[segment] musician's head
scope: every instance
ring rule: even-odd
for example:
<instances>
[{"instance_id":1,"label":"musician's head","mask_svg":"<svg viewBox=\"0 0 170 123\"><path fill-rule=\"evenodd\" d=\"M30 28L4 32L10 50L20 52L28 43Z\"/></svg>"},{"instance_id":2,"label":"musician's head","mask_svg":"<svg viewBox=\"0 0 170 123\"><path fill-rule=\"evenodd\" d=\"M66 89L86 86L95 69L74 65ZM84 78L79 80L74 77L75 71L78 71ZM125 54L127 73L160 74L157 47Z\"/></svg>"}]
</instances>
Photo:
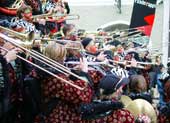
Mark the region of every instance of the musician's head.
<instances>
[{"instance_id":1,"label":"musician's head","mask_svg":"<svg viewBox=\"0 0 170 123\"><path fill-rule=\"evenodd\" d=\"M80 49L82 49L82 47L81 43L80 43L77 41L73 42L69 42L65 45L67 48L67 57L77 57L75 56L80 57L81 56Z\"/></svg>"},{"instance_id":2,"label":"musician's head","mask_svg":"<svg viewBox=\"0 0 170 123\"><path fill-rule=\"evenodd\" d=\"M6 41L2 38L0 38L0 46L3 46L5 42Z\"/></svg>"},{"instance_id":3,"label":"musician's head","mask_svg":"<svg viewBox=\"0 0 170 123\"><path fill-rule=\"evenodd\" d=\"M117 48L117 53L120 54L124 53L124 47L123 49L122 45L118 45Z\"/></svg>"},{"instance_id":4,"label":"musician's head","mask_svg":"<svg viewBox=\"0 0 170 123\"><path fill-rule=\"evenodd\" d=\"M170 61L168 61L167 66L168 67L167 71L170 76Z\"/></svg>"},{"instance_id":5,"label":"musician's head","mask_svg":"<svg viewBox=\"0 0 170 123\"><path fill-rule=\"evenodd\" d=\"M10 51L11 50L17 47L14 46L14 45L10 43L5 41L4 39L0 38L0 46ZM0 48L0 53L1 55L5 55L6 53L7 52L3 50L1 49Z\"/></svg>"},{"instance_id":6,"label":"musician's head","mask_svg":"<svg viewBox=\"0 0 170 123\"><path fill-rule=\"evenodd\" d=\"M97 51L97 47L96 47L94 42L92 38L84 38L81 43L82 43L82 44L84 48L87 52L94 53L94 55Z\"/></svg>"},{"instance_id":7,"label":"musician's head","mask_svg":"<svg viewBox=\"0 0 170 123\"><path fill-rule=\"evenodd\" d=\"M166 101L170 101L170 76L169 76L166 81L164 85L164 92L166 99Z\"/></svg>"},{"instance_id":8,"label":"musician's head","mask_svg":"<svg viewBox=\"0 0 170 123\"><path fill-rule=\"evenodd\" d=\"M60 0L50 0L54 3L56 3L62 1Z\"/></svg>"},{"instance_id":9,"label":"musician's head","mask_svg":"<svg viewBox=\"0 0 170 123\"><path fill-rule=\"evenodd\" d=\"M20 19L28 20L28 21L32 20L32 8L29 6L24 6L20 7L17 11L17 15L19 18Z\"/></svg>"},{"instance_id":10,"label":"musician's head","mask_svg":"<svg viewBox=\"0 0 170 123\"><path fill-rule=\"evenodd\" d=\"M119 77L113 74L108 74L102 78L99 85L100 89L100 93L101 97L107 98L111 98L120 99L121 96L124 90L124 89L129 82L129 79L126 77Z\"/></svg>"},{"instance_id":11,"label":"musician's head","mask_svg":"<svg viewBox=\"0 0 170 123\"><path fill-rule=\"evenodd\" d=\"M155 61L159 66L161 63L161 57L162 56L158 55L156 56L155 57Z\"/></svg>"},{"instance_id":12,"label":"musician's head","mask_svg":"<svg viewBox=\"0 0 170 123\"><path fill-rule=\"evenodd\" d=\"M50 42L46 48L45 49L45 55L50 58L58 62L62 63L65 59L67 51L66 50L64 46L60 44L54 42Z\"/></svg>"},{"instance_id":13,"label":"musician's head","mask_svg":"<svg viewBox=\"0 0 170 123\"><path fill-rule=\"evenodd\" d=\"M72 36L75 36L76 35L76 31L75 26L74 24L66 24L62 27L62 31L66 39L67 39L71 40Z\"/></svg>"},{"instance_id":14,"label":"musician's head","mask_svg":"<svg viewBox=\"0 0 170 123\"><path fill-rule=\"evenodd\" d=\"M140 75L132 75L130 78L130 82L129 87L131 92L137 93L144 92L147 90L147 84L145 79L144 76Z\"/></svg>"}]
</instances>

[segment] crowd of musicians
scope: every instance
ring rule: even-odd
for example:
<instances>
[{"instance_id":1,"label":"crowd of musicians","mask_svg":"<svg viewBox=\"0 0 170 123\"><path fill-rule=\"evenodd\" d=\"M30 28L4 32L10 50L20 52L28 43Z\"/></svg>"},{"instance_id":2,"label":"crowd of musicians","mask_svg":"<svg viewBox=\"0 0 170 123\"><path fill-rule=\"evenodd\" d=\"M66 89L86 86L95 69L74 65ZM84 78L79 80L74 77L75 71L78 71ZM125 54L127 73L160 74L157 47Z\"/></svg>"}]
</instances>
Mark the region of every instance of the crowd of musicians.
<instances>
[{"instance_id":1,"label":"crowd of musicians","mask_svg":"<svg viewBox=\"0 0 170 123\"><path fill-rule=\"evenodd\" d=\"M103 30L93 33L88 33L84 30L76 28L74 24L68 24L67 19L70 14L70 10L68 2L61 0L1 0L0 3L0 123L170 123L170 62L166 65L161 64L161 55L153 56L146 46L128 40L129 37L128 32L120 31L113 33L104 32ZM159 96L155 96L154 90L159 91ZM143 111L137 112L139 106L141 106Z\"/></svg>"}]
</instances>

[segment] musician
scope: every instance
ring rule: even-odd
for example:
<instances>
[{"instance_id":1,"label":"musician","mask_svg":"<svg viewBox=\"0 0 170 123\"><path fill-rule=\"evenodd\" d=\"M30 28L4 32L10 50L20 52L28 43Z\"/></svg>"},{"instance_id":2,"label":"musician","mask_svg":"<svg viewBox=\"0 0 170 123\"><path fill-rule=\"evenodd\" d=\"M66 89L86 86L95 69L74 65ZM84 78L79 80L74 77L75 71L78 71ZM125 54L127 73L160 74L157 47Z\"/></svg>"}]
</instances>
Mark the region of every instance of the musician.
<instances>
[{"instance_id":1,"label":"musician","mask_svg":"<svg viewBox=\"0 0 170 123\"><path fill-rule=\"evenodd\" d=\"M25 4L29 6L31 6L33 13L32 11L33 15L42 14L43 12L42 8L42 4L40 0L24 0Z\"/></svg>"},{"instance_id":2,"label":"musician","mask_svg":"<svg viewBox=\"0 0 170 123\"><path fill-rule=\"evenodd\" d=\"M14 30L19 32L28 33L34 31L35 31L35 27L33 23L32 25L32 8L28 6L24 6L26 7L22 7L17 10L17 15L19 19L18 20L14 20L14 21L11 25L11 26Z\"/></svg>"},{"instance_id":3,"label":"musician","mask_svg":"<svg viewBox=\"0 0 170 123\"><path fill-rule=\"evenodd\" d=\"M156 70L157 74L157 84L159 95L160 93L159 100L159 105L164 105L163 97L164 95L163 83L160 81L163 76L166 75L166 71L164 65L163 64L159 64L161 65L157 66L157 72Z\"/></svg>"},{"instance_id":4,"label":"musician","mask_svg":"<svg viewBox=\"0 0 170 123\"><path fill-rule=\"evenodd\" d=\"M59 39L68 40L77 41L78 39L77 33L76 32L75 25L73 24L65 24L65 26L64 24L62 28L60 28L60 31L56 33L52 34L55 36L53 37Z\"/></svg>"},{"instance_id":5,"label":"musician","mask_svg":"<svg viewBox=\"0 0 170 123\"><path fill-rule=\"evenodd\" d=\"M104 61L106 56L108 55L104 54L104 52L99 53L97 50L97 46L95 46L94 40L91 38L84 38L81 43L82 43L83 46L86 51L85 54L86 52L85 56L87 53L87 58L89 54L90 55L96 56L96 59L94 60L103 61Z\"/></svg>"},{"instance_id":6,"label":"musician","mask_svg":"<svg viewBox=\"0 0 170 123\"><path fill-rule=\"evenodd\" d=\"M17 11L17 17L20 19L14 18L13 22L14 20L14 22L11 23L11 28L16 31L19 32L23 33L27 33L27 34L31 32L33 32L38 35L41 33L41 30L39 30L36 29L37 26L33 25L36 23L40 25L43 25L44 27L42 30L43 32L45 30L43 30L45 28L46 21L43 19L38 19L38 18L35 20L33 20L32 12L32 8L29 6L22 6L24 7L20 7Z\"/></svg>"},{"instance_id":7,"label":"musician","mask_svg":"<svg viewBox=\"0 0 170 123\"><path fill-rule=\"evenodd\" d=\"M1 76L1 107L2 105L1 110L2 112L0 122L5 123L13 123L17 122L19 123L23 121L25 121L24 120L21 114L21 106L22 102L21 85L23 81L22 74L23 71L20 69L22 68L21 63L19 59L16 59L16 54L17 54L19 50L9 43L6 43L2 46L5 48L11 51L7 52L4 52L2 49L0 57L2 59L0 60ZM21 117L18 116L20 115Z\"/></svg>"},{"instance_id":8,"label":"musician","mask_svg":"<svg viewBox=\"0 0 170 123\"><path fill-rule=\"evenodd\" d=\"M54 100L53 103L54 105L51 111L47 116L46 114L46 121L47 123L51 123L54 121L59 123L60 122L79 122L81 121L80 114L77 113L79 105L84 102L84 103L88 103L91 102L92 96L92 88L90 85L90 84L71 76L66 76L60 72L54 71L54 73L62 78L67 80L81 87L87 87L83 90L80 90L67 84L56 78L49 76L46 77L43 82L43 86L45 99L46 104L48 104L53 100ZM54 42L49 44L48 45L45 51L45 55L62 64L65 58L66 54L66 49L61 45ZM86 73L87 71L83 72L79 72L76 74L83 74L84 78L85 77L88 75ZM81 65L82 67L85 65ZM80 68L84 70L86 69Z\"/></svg>"},{"instance_id":9,"label":"musician","mask_svg":"<svg viewBox=\"0 0 170 123\"><path fill-rule=\"evenodd\" d=\"M131 76L130 77L130 81L129 88L130 92L129 95L131 98L131 99L135 100L133 99L137 99L139 98L144 99L151 103L152 103L152 98L150 94L150 93L147 92L147 84L145 79L144 76L140 75L133 75Z\"/></svg>"},{"instance_id":10,"label":"musician","mask_svg":"<svg viewBox=\"0 0 170 123\"><path fill-rule=\"evenodd\" d=\"M0 122L3 123L33 123L35 115L36 114L37 115L39 106L37 105L40 100L36 98L40 98L40 94L39 96L37 92L39 88L36 86L34 86L38 83L30 76L33 76L32 71L33 67L29 64L20 60L20 59L16 58L16 54L20 56L21 57L25 58L25 54L18 48L17 48L13 45L7 42L8 43L3 43L1 46L6 49L10 51L8 52L7 52L2 49L1 48L1 52L0 59L1 57L0 63L1 61L0 68L0 76L2 81L1 82L1 99L0 108L2 105L2 110L0 112L2 113L0 117ZM34 96L32 96L33 94L34 92Z\"/></svg>"},{"instance_id":11,"label":"musician","mask_svg":"<svg viewBox=\"0 0 170 123\"><path fill-rule=\"evenodd\" d=\"M108 122L106 123L113 122L115 119L118 123L120 117L124 115L129 116L129 122L133 123L133 119L129 112L128 112L124 114L124 110L118 110L117 113L112 113L108 116L100 118L102 117L95 119L97 115L98 118L98 114L95 114L96 116L95 116L89 119L89 117L85 117L85 115L87 116L88 115L87 110L84 110L86 106L92 108L90 109L95 109L95 113L96 113L96 107L99 107L97 108L101 113L100 106L102 106L102 109L107 107L107 111L110 110L108 107L110 108L114 106L116 107L112 110L116 110L121 104L118 102L106 101L96 104L92 102L93 96L93 88L90 81L91 81L88 74L87 73L87 65L81 63L80 68L81 71L77 72L75 71L78 75L83 76L90 82L86 83L83 81L71 76L66 76L57 71L55 73L61 77L73 83L82 87L87 87L83 90L80 90L69 85L61 81L56 78L48 76L46 76L43 82L43 89L45 100L45 101L48 106L47 107L51 110L47 113L44 114L46 114L45 119L46 122L50 123L57 122L55 123L66 122L77 122L75 123L82 122L99 122L97 121L104 122ZM63 60L64 60L66 55L66 51L63 46L59 45L61 44L52 43L47 46L45 53L46 55L54 60L56 60L60 63L62 64ZM54 102L52 104L50 107L50 102ZM116 118L112 117L116 114ZM124 123L128 120L123 120ZM89 112L93 114L94 112Z\"/></svg>"},{"instance_id":12,"label":"musician","mask_svg":"<svg viewBox=\"0 0 170 123\"><path fill-rule=\"evenodd\" d=\"M60 16L61 15L65 15L70 13L70 10L68 2L61 0L49 0L46 4L44 8L44 13L51 13L55 12L56 14L56 15ZM53 22L56 22L58 27L58 29L59 31L61 27L65 24L66 24L65 17L62 17L58 20L59 19L55 20L55 16L53 19L52 17Z\"/></svg>"},{"instance_id":13,"label":"musician","mask_svg":"<svg viewBox=\"0 0 170 123\"><path fill-rule=\"evenodd\" d=\"M9 9L15 1L16 0L1 0L0 3L0 25L4 26L5 27L9 27L10 26L10 22L13 16L14 18L16 15L16 11L18 10L14 9Z\"/></svg>"},{"instance_id":14,"label":"musician","mask_svg":"<svg viewBox=\"0 0 170 123\"><path fill-rule=\"evenodd\" d=\"M112 100L113 102L117 102L117 106L119 107L116 107L116 105L113 105L112 109L113 108L117 109L112 111L114 112L110 115L106 117L110 119L113 119L113 121L109 120L105 122L119 122L121 121L122 123L124 122L128 123L132 122L132 123L134 122L134 118L132 114L127 110L126 109L122 109L121 103L118 103L121 96L123 92L125 87L126 87L129 82L129 79L125 77L121 77L116 75L117 74L109 73L107 75L102 78L99 84L100 90L99 88L100 92L100 99L103 100ZM122 117L125 117L123 121L122 118ZM116 116L116 117L113 116L117 115Z\"/></svg>"},{"instance_id":15,"label":"musician","mask_svg":"<svg viewBox=\"0 0 170 123\"><path fill-rule=\"evenodd\" d=\"M163 103L161 104L163 105L158 105L159 115L159 123L161 123L170 122L170 114L169 116L170 112L170 78L169 74L165 73L164 74L163 76L162 74L162 78L160 78L163 85L163 89L164 93L162 102L165 102Z\"/></svg>"},{"instance_id":16,"label":"musician","mask_svg":"<svg viewBox=\"0 0 170 123\"><path fill-rule=\"evenodd\" d=\"M169 75L170 73L170 61L168 61L167 65L168 69L167 71Z\"/></svg>"}]
</instances>

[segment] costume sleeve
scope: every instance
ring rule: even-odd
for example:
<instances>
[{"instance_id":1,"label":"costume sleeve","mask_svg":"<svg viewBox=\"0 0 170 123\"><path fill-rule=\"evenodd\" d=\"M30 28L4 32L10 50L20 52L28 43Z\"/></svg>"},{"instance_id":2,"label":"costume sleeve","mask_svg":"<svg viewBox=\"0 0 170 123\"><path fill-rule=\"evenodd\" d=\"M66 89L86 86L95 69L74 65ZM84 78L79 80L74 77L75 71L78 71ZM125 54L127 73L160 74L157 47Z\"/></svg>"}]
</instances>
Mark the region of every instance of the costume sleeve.
<instances>
[{"instance_id":1,"label":"costume sleeve","mask_svg":"<svg viewBox=\"0 0 170 123\"><path fill-rule=\"evenodd\" d=\"M57 97L63 100L78 104L84 102L84 103L88 103L91 102L92 97L93 93L91 88L88 84L81 80L77 80L73 81L71 80L67 77L63 75L59 74L58 75L58 76L73 83L78 86L82 87L86 87L85 88L84 90L80 90L58 79L53 77L47 78L49 79L44 80L43 85L44 94L47 100L47 101L52 98Z\"/></svg>"}]
</instances>

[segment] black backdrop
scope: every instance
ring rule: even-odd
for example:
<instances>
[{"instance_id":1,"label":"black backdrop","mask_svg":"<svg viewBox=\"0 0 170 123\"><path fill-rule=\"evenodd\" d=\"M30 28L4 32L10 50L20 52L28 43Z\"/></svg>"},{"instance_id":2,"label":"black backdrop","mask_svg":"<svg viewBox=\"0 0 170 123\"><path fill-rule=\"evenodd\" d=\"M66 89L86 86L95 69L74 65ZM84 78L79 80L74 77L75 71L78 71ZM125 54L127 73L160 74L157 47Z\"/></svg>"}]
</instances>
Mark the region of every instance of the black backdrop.
<instances>
[{"instance_id":1,"label":"black backdrop","mask_svg":"<svg viewBox=\"0 0 170 123\"><path fill-rule=\"evenodd\" d=\"M131 19L130 28L134 28L139 27L147 26L149 25L145 20L146 17L151 15L154 18L149 18L148 22L149 20L151 23L154 19L155 12L155 8L156 2L158 0L134 0L134 3L132 15ZM148 4L143 5L145 4L142 3L147 3L147 1L150 5L154 5L153 8L148 6ZM152 23L151 25L151 30L152 28Z\"/></svg>"}]
</instances>

